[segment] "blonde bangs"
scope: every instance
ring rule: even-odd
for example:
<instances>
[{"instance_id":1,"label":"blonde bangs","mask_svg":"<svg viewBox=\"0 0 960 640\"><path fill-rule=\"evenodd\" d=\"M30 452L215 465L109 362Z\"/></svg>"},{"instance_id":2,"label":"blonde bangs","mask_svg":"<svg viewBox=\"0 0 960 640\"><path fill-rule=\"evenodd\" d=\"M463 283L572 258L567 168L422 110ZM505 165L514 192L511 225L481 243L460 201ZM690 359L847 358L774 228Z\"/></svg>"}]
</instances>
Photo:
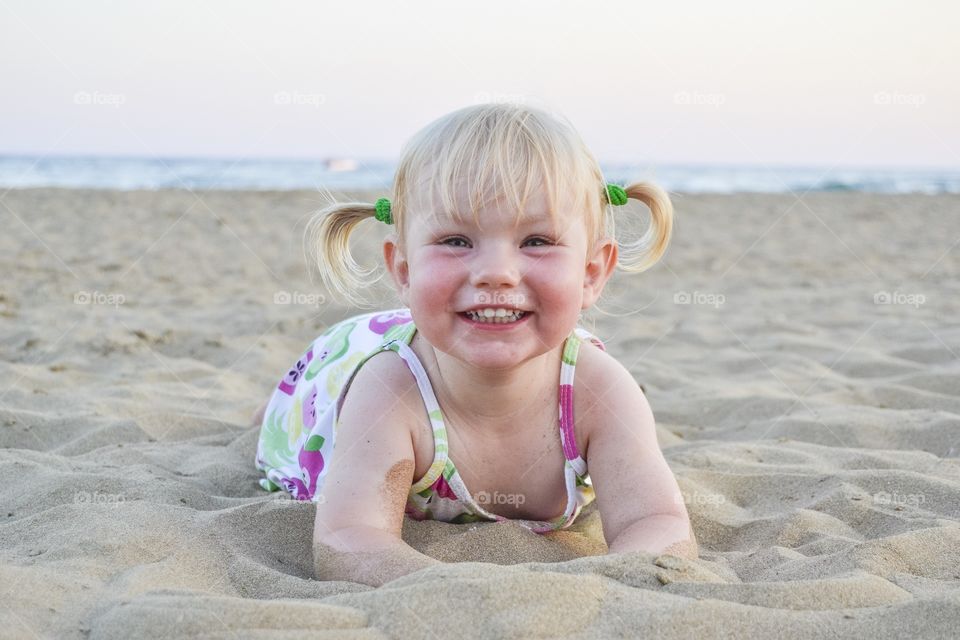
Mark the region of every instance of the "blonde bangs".
<instances>
[{"instance_id":1,"label":"blonde bangs","mask_svg":"<svg viewBox=\"0 0 960 640\"><path fill-rule=\"evenodd\" d=\"M562 208L567 215L573 212L588 213L590 219L597 220L600 207L602 178L594 160L573 130L531 108L512 105L495 104L470 107L456 111L430 125L411 140L405 148L395 179L398 231L402 242L405 215L408 209L416 215L451 217L462 222L468 213L476 225L483 228L478 212L484 207L500 201L517 212L516 225L524 219L528 202L534 194L543 193L546 197L552 222L556 225Z\"/></svg>"}]
</instances>

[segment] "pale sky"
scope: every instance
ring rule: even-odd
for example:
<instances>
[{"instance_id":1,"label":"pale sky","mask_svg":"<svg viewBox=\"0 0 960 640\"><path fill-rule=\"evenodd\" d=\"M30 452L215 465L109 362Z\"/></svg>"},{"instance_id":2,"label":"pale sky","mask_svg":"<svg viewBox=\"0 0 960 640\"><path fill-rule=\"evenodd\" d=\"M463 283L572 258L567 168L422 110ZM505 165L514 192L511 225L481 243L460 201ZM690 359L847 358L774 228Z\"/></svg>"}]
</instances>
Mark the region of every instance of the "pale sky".
<instances>
[{"instance_id":1,"label":"pale sky","mask_svg":"<svg viewBox=\"0 0 960 640\"><path fill-rule=\"evenodd\" d=\"M952 2L724 2L482 2L263 2L204 0L161 2L0 1L0 154L323 158L333 156L394 159L404 141L425 123L451 110L480 101L516 100L560 111L574 123L602 162L960 167L960 9Z\"/></svg>"}]
</instances>

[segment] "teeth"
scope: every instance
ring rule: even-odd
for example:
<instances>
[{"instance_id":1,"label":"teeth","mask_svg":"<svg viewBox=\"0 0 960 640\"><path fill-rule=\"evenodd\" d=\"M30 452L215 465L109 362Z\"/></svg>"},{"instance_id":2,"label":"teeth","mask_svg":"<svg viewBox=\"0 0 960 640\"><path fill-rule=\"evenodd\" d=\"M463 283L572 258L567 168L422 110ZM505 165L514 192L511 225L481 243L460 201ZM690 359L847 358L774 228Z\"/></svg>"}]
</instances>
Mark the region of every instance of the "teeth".
<instances>
[{"instance_id":1,"label":"teeth","mask_svg":"<svg viewBox=\"0 0 960 640\"><path fill-rule=\"evenodd\" d=\"M514 322L525 316L525 312L517 310L511 310L486 308L478 311L466 311L467 315L474 321L499 324Z\"/></svg>"}]
</instances>

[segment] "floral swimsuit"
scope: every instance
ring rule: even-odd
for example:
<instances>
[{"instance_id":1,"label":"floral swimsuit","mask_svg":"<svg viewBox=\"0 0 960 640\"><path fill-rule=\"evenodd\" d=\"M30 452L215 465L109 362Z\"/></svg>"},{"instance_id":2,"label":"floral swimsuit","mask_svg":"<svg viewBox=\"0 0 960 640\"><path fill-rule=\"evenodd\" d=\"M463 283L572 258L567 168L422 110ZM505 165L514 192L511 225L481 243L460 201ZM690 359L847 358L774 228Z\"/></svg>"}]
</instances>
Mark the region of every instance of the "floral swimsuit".
<instances>
[{"instance_id":1,"label":"floral swimsuit","mask_svg":"<svg viewBox=\"0 0 960 640\"><path fill-rule=\"evenodd\" d=\"M317 500L331 461L339 412L352 379L368 359L384 350L393 350L404 360L415 377L432 426L435 452L433 462L426 474L410 488L405 513L415 520L432 519L455 523L508 520L486 510L479 504L489 502L489 496L471 496L448 454L448 442L443 416L426 372L410 345L417 329L407 308L352 317L332 326L314 341L307 351L280 381L267 406L257 447L256 467L266 475L258 482L268 492L283 489L297 500ZM564 513L550 521L512 520L540 534L570 526L585 505L595 498L585 460L581 457L574 437L573 414L573 386L575 365L581 340L588 339L603 350L603 342L578 326L566 340L563 348L559 387L559 431L565 459L564 469L568 500Z\"/></svg>"}]
</instances>

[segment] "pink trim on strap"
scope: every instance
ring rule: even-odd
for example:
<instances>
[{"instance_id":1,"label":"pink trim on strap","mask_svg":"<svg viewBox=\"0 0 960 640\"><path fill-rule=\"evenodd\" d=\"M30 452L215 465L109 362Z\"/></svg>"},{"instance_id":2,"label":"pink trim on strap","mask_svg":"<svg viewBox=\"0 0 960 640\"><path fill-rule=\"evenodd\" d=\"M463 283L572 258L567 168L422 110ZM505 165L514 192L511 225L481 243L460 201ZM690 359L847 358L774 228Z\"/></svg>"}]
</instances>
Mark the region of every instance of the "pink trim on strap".
<instances>
[{"instance_id":1,"label":"pink trim on strap","mask_svg":"<svg viewBox=\"0 0 960 640\"><path fill-rule=\"evenodd\" d=\"M580 456L575 438L574 423L573 419L574 415L573 400L573 385L569 384L562 384L559 388L560 426L563 433L563 446L565 458L569 460L574 460Z\"/></svg>"}]
</instances>

